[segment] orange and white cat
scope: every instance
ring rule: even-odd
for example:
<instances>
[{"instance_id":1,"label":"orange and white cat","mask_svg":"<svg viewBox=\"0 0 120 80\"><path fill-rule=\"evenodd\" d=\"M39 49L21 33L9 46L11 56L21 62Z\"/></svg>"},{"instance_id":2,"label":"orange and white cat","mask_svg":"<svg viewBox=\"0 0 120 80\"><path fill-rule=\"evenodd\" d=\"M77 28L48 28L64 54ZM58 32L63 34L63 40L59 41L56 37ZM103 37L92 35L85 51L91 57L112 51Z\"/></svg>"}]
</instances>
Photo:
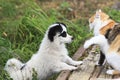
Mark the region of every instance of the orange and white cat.
<instances>
[{"instance_id":1,"label":"orange and white cat","mask_svg":"<svg viewBox=\"0 0 120 80\"><path fill-rule=\"evenodd\" d=\"M110 19L109 15L108 15L102 11L101 10L97 10L95 14L91 17L89 19L89 24L90 30L93 30L94 36L102 35L107 36L105 34L108 29L111 29L115 26L116 22L114 20ZM95 64L98 65L103 65L105 58L105 56L101 48L100 51L101 49L100 54L100 56L99 61Z\"/></svg>"},{"instance_id":2,"label":"orange and white cat","mask_svg":"<svg viewBox=\"0 0 120 80\"><path fill-rule=\"evenodd\" d=\"M96 12L93 16L89 18L89 24L90 30L94 29L93 30L95 36L101 34L101 35L105 35L106 31L109 29L113 28L115 25L116 24L114 20L110 19L109 15L108 15L100 10L96 11Z\"/></svg>"},{"instance_id":3,"label":"orange and white cat","mask_svg":"<svg viewBox=\"0 0 120 80\"><path fill-rule=\"evenodd\" d=\"M112 28L114 29L109 29L106 34L109 34L107 36L101 35L95 36L85 42L84 47L85 48L87 48L94 44L98 44L103 52L107 61L113 68L114 69L109 70L108 69L106 73L109 74L113 75L116 74L120 74L120 24L119 24L114 27Z\"/></svg>"}]
</instances>

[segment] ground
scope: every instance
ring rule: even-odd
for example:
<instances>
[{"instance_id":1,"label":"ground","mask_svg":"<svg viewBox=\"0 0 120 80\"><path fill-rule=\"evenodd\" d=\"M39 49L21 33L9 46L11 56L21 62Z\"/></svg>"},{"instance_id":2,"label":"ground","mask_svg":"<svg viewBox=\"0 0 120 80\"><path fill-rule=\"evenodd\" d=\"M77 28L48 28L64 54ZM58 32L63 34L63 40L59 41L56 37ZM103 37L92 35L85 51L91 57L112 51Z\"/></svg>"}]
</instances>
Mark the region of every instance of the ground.
<instances>
[{"instance_id":1,"label":"ground","mask_svg":"<svg viewBox=\"0 0 120 80\"><path fill-rule=\"evenodd\" d=\"M76 51L84 42L87 38L89 38L92 34L93 33L89 32L88 20L90 16L94 14L96 10L101 9L112 17L116 22L120 22L119 15L120 17L120 12L117 10L115 10L111 7L118 1L116 0L69 0L0 0L0 73L1 71L0 78L1 80L6 79L8 80L9 78L5 76L7 75L4 71L4 69L3 69L7 60L13 57L14 57L24 62L28 61L33 54L38 50L39 46L44 35L44 33L49 25L57 21L64 22L68 27L68 32L74 36L76 38L75 39L72 44L67 45L67 47L69 51L70 56L72 56ZM56 78L52 79L54 80Z\"/></svg>"}]
</instances>

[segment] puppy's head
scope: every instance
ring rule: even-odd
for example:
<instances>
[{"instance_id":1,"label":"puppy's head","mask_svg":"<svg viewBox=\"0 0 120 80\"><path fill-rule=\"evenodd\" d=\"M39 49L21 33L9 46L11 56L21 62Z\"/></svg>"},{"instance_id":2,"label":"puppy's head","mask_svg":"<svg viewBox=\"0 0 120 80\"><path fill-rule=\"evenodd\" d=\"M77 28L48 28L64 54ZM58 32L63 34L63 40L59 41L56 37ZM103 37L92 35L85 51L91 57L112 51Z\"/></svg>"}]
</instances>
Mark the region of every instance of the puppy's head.
<instances>
[{"instance_id":1,"label":"puppy's head","mask_svg":"<svg viewBox=\"0 0 120 80\"><path fill-rule=\"evenodd\" d=\"M57 22L57 23L51 25L48 30L48 40L49 38L50 42L54 42L59 41L61 43L70 43L73 39L73 37L68 34L67 31L67 26L65 24Z\"/></svg>"}]
</instances>

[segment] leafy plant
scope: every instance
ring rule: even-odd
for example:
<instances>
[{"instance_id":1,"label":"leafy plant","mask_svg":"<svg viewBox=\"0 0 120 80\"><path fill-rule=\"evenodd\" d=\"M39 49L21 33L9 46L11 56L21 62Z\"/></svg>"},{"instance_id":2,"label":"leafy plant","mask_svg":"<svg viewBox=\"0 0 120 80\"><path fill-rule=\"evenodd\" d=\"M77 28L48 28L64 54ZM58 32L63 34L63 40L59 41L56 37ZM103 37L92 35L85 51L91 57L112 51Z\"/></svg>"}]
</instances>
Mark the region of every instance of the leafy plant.
<instances>
[{"instance_id":1,"label":"leafy plant","mask_svg":"<svg viewBox=\"0 0 120 80\"><path fill-rule=\"evenodd\" d=\"M71 11L70 10L71 8L68 2L64 2L60 5L59 9L49 9L48 11L42 10L40 5L38 5L35 1L31 0L0 0L0 73L0 80L11 80L11 79L8 74L4 71L4 67L7 60L13 57L17 58L23 62L27 62L30 58L38 49L42 39L43 39L46 29L47 31L48 26L56 22L64 22L68 27L68 33L72 35L74 37L74 41L71 44L67 45L68 51L69 49L70 56L73 55L78 48L80 46L81 46L85 39L86 39L91 36L91 33L89 32L88 25L88 20L83 18L72 21L70 17L71 15L70 16ZM105 10L116 22L120 22L119 15L120 17L120 11L115 10L107 8ZM36 73L32 75L35 77L32 79L36 80L36 75L37 75ZM55 78L53 77L50 79L54 80Z\"/></svg>"}]
</instances>

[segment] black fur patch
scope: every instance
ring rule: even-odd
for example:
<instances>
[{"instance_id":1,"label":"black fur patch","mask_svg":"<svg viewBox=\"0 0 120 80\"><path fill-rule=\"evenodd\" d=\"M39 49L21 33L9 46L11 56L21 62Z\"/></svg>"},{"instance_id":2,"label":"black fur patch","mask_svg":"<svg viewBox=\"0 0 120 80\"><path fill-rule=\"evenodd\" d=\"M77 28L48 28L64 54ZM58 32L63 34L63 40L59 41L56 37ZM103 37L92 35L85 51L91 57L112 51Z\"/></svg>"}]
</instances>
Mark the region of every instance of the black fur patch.
<instances>
[{"instance_id":1,"label":"black fur patch","mask_svg":"<svg viewBox=\"0 0 120 80\"><path fill-rule=\"evenodd\" d=\"M120 52L120 46L118 49L118 52Z\"/></svg>"},{"instance_id":2,"label":"black fur patch","mask_svg":"<svg viewBox=\"0 0 120 80\"><path fill-rule=\"evenodd\" d=\"M56 23L60 25L61 24L65 26L67 29L67 27L64 23L56 22Z\"/></svg>"},{"instance_id":3,"label":"black fur patch","mask_svg":"<svg viewBox=\"0 0 120 80\"><path fill-rule=\"evenodd\" d=\"M25 64L19 69L21 70L27 65Z\"/></svg>"},{"instance_id":4,"label":"black fur patch","mask_svg":"<svg viewBox=\"0 0 120 80\"><path fill-rule=\"evenodd\" d=\"M105 60L105 56L103 52L101 50L100 52L100 56L98 64L101 66L102 66Z\"/></svg>"},{"instance_id":5,"label":"black fur patch","mask_svg":"<svg viewBox=\"0 0 120 80\"><path fill-rule=\"evenodd\" d=\"M64 31L65 32L63 32L58 36L66 37L67 35L68 34Z\"/></svg>"},{"instance_id":6,"label":"black fur patch","mask_svg":"<svg viewBox=\"0 0 120 80\"><path fill-rule=\"evenodd\" d=\"M114 27L113 29L109 31L108 38L108 43L111 44L114 39L119 35L120 35L120 24L115 26Z\"/></svg>"},{"instance_id":7,"label":"black fur patch","mask_svg":"<svg viewBox=\"0 0 120 80\"><path fill-rule=\"evenodd\" d=\"M66 28L66 25L62 23L57 22L58 25L51 27L48 32L48 37L51 42L55 41L54 40L54 36L57 35L55 34L59 32L60 34L63 30L60 24L64 25Z\"/></svg>"},{"instance_id":8,"label":"black fur patch","mask_svg":"<svg viewBox=\"0 0 120 80\"><path fill-rule=\"evenodd\" d=\"M106 32L105 37L108 39L109 34L112 29L108 29Z\"/></svg>"}]
</instances>

